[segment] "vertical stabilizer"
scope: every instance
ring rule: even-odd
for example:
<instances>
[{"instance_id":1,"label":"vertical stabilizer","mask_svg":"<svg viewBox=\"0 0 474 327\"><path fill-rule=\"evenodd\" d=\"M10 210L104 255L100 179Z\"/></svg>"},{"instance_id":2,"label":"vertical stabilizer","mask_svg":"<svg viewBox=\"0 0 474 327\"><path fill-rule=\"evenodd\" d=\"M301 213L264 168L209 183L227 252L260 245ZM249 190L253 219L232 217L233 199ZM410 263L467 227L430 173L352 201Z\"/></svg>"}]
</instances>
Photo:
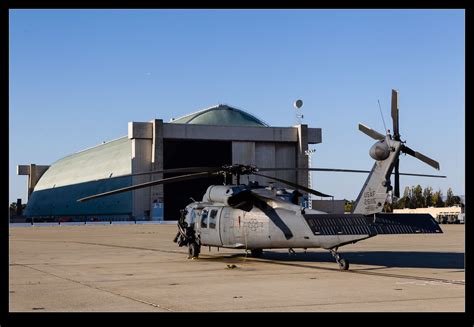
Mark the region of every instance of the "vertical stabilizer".
<instances>
[{"instance_id":1,"label":"vertical stabilizer","mask_svg":"<svg viewBox=\"0 0 474 327\"><path fill-rule=\"evenodd\" d=\"M381 159L387 155L386 159L376 160L369 175L362 188L358 196L352 212L354 214L362 214L367 215L382 212L385 202L387 198L387 194L392 188L390 184L390 179L395 163L398 158L400 151L400 142L392 140L388 134L385 139L375 143L370 152L371 156L375 159Z\"/></svg>"}]
</instances>

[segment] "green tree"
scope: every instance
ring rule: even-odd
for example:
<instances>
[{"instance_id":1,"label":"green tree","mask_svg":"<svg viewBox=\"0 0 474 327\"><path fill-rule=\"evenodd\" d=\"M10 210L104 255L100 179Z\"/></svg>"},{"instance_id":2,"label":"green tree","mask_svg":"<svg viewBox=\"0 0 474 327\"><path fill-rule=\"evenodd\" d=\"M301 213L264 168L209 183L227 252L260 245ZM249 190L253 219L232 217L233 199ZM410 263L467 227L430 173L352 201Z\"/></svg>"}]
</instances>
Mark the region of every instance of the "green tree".
<instances>
[{"instance_id":1,"label":"green tree","mask_svg":"<svg viewBox=\"0 0 474 327\"><path fill-rule=\"evenodd\" d=\"M442 199L442 194L441 190L439 190L433 194L432 199L433 205L436 207L444 207L444 201Z\"/></svg>"},{"instance_id":2,"label":"green tree","mask_svg":"<svg viewBox=\"0 0 474 327\"><path fill-rule=\"evenodd\" d=\"M412 188L412 192L413 204L414 208L420 208L425 207L425 202L424 200L422 187L420 185L416 185L418 186Z\"/></svg>"},{"instance_id":3,"label":"green tree","mask_svg":"<svg viewBox=\"0 0 474 327\"><path fill-rule=\"evenodd\" d=\"M17 213L17 204L16 202L12 202L11 204L10 202L9 209L10 209L9 211L10 215L16 215ZM26 204L22 204L21 207L22 210L20 211L23 212L25 210L26 206Z\"/></svg>"},{"instance_id":4,"label":"green tree","mask_svg":"<svg viewBox=\"0 0 474 327\"><path fill-rule=\"evenodd\" d=\"M351 212L353 208L353 204L354 206L355 201L353 201L345 200L345 204L344 209L345 212Z\"/></svg>"},{"instance_id":5,"label":"green tree","mask_svg":"<svg viewBox=\"0 0 474 327\"><path fill-rule=\"evenodd\" d=\"M397 209L403 209L409 207L410 199L410 189L407 185L404 190L403 196L399 199L398 200L396 204Z\"/></svg>"},{"instance_id":6,"label":"green tree","mask_svg":"<svg viewBox=\"0 0 474 327\"><path fill-rule=\"evenodd\" d=\"M461 205L462 203L461 199L460 197L456 195L457 196L453 196L453 205Z\"/></svg>"},{"instance_id":7,"label":"green tree","mask_svg":"<svg viewBox=\"0 0 474 327\"><path fill-rule=\"evenodd\" d=\"M402 203L401 199L403 198L397 199L398 198L393 198L392 204L392 208L395 209L402 209Z\"/></svg>"},{"instance_id":8,"label":"green tree","mask_svg":"<svg viewBox=\"0 0 474 327\"><path fill-rule=\"evenodd\" d=\"M445 206L448 207L452 206L454 203L453 199L454 195L452 189L450 188L448 188L447 192L446 203L445 201Z\"/></svg>"},{"instance_id":9,"label":"green tree","mask_svg":"<svg viewBox=\"0 0 474 327\"><path fill-rule=\"evenodd\" d=\"M406 203L406 207L411 208L409 209L414 209L417 207L416 198L414 194L415 187L413 186L410 188L409 189Z\"/></svg>"},{"instance_id":10,"label":"green tree","mask_svg":"<svg viewBox=\"0 0 474 327\"><path fill-rule=\"evenodd\" d=\"M423 192L423 194L425 205L426 207L430 207L433 206L433 191L431 187L426 187Z\"/></svg>"},{"instance_id":11,"label":"green tree","mask_svg":"<svg viewBox=\"0 0 474 327\"><path fill-rule=\"evenodd\" d=\"M393 212L394 207L394 203L389 203L391 202L386 201L383 208L383 212Z\"/></svg>"}]
</instances>

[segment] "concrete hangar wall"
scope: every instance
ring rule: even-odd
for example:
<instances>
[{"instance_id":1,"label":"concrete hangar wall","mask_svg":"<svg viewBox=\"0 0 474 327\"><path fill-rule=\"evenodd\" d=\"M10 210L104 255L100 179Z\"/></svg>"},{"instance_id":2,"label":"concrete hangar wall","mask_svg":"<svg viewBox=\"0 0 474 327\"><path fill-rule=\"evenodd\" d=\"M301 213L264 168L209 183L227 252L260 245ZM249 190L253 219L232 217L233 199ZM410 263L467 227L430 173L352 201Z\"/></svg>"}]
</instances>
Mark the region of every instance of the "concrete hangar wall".
<instances>
[{"instance_id":1,"label":"concrete hangar wall","mask_svg":"<svg viewBox=\"0 0 474 327\"><path fill-rule=\"evenodd\" d=\"M47 216L87 216L120 217L152 220L158 204L164 204L164 216L166 220L174 220L178 218L180 209L190 202L190 197L200 201L208 186L214 184L222 184L223 178L219 176L149 187L80 203L75 200L82 197L153 180L175 176L171 174L140 175L131 177L126 175L135 173L159 170L172 168L218 166L235 163L255 165L259 167L295 167L304 168L308 167L308 159L305 153L309 144L321 143L321 128L309 128L304 124L291 127L271 127L247 112L225 105L218 105L185 116L166 124L159 118L148 122L129 122L127 136L79 152L61 159L49 166L22 165L18 166L18 175L28 175L29 197L25 214L30 217ZM303 171L279 171L266 174L296 182L302 185L308 186L308 173ZM261 177L253 176L249 178L265 185L271 181ZM242 176L241 183L247 182L247 177Z\"/></svg>"}]
</instances>

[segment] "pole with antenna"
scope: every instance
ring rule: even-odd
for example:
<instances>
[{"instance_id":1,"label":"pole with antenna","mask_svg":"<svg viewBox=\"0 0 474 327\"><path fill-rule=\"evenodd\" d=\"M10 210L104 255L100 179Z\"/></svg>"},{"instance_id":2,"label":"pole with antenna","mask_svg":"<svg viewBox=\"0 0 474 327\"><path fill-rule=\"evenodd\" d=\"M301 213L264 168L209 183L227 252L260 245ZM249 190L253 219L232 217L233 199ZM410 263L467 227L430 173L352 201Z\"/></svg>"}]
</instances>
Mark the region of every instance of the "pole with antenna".
<instances>
[{"instance_id":1,"label":"pole with antenna","mask_svg":"<svg viewBox=\"0 0 474 327\"><path fill-rule=\"evenodd\" d=\"M304 115L299 111L303 105L303 101L300 99L296 100L293 105L295 106L293 107L297 110L296 113L296 117L297 125L301 125L302 124L302 120L304 117Z\"/></svg>"}]
</instances>

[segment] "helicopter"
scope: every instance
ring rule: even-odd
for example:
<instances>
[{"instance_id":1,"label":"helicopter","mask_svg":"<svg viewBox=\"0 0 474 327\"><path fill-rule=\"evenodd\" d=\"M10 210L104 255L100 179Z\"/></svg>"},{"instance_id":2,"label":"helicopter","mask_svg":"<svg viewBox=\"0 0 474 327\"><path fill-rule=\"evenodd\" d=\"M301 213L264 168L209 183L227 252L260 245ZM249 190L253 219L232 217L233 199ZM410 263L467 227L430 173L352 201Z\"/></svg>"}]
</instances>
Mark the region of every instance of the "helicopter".
<instances>
[{"instance_id":1,"label":"helicopter","mask_svg":"<svg viewBox=\"0 0 474 327\"><path fill-rule=\"evenodd\" d=\"M221 175L227 180L230 175L236 177L236 183L231 185L212 185L208 187L201 201L194 200L183 209L177 223L178 231L173 241L180 247L188 246L188 258L198 258L202 246L222 248L241 249L248 251L255 257L261 257L264 249L289 249L290 253L296 248L321 248L329 250L341 270L349 270L349 261L341 256L338 251L339 247L371 238L377 235L390 234L444 233L430 214L398 214L381 212L390 194L399 198L399 175L445 178L447 176L399 173L399 157L401 153L410 155L439 170L440 166L438 162L406 146L406 142L401 140L398 121L398 91L392 90L391 114L393 122L393 136L388 129L385 135L362 124L358 125L359 130L377 141L370 149L369 154L375 161L371 171L363 170L323 168L260 168L253 165L235 164L218 167L189 167L131 174L135 175L165 173L182 173L183 175L152 181L81 198L80 202L150 186ZM332 196L290 181L262 174L263 171L296 170L365 173L369 174L359 193L352 210L349 214L331 214L321 211L306 208L299 203L304 192L321 197L332 197ZM261 186L256 182L241 184L239 178L244 175L264 177L289 186L292 189L286 189ZM391 184L391 174L394 174L394 188Z\"/></svg>"}]
</instances>

